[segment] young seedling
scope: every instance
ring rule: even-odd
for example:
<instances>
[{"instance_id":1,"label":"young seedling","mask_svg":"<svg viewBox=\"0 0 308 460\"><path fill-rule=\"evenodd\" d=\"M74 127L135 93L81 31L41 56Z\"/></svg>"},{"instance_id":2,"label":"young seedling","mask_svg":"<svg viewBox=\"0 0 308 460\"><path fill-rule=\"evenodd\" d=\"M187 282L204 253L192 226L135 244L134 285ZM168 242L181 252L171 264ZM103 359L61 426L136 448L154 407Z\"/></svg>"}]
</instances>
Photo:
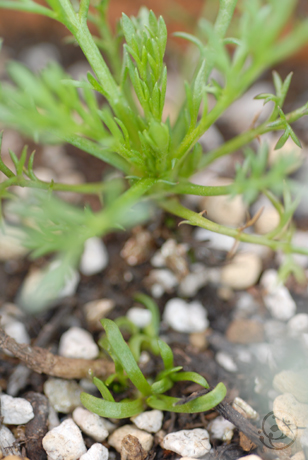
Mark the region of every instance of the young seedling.
<instances>
[{"instance_id":1,"label":"young seedling","mask_svg":"<svg viewBox=\"0 0 308 460\"><path fill-rule=\"evenodd\" d=\"M184 404L178 404L182 399L164 395L177 381L190 381L198 384L205 389L209 389L208 383L201 375L194 372L182 372L182 366L175 367L172 350L167 344L158 337L159 315L157 305L147 295L139 294L135 298L145 305L152 313L152 321L141 333L130 322L121 318L117 319L118 324L128 326L133 334L128 343L126 343L116 323L108 319L101 320L106 336L100 340L100 344L110 356L115 363L116 373L112 375L104 382L94 376L93 381L100 392L103 399L84 393L81 394L81 402L89 410L104 417L115 418L127 418L138 414L148 407L165 411L188 413L202 412L211 409L223 400L226 394L226 389L223 383L219 383L215 388L206 394ZM151 383L145 378L137 364L141 349L141 345L144 345L154 353L161 356L164 368ZM136 389L135 399L116 402L108 387L116 381L119 387L123 389L128 386L129 379Z\"/></svg>"}]
</instances>

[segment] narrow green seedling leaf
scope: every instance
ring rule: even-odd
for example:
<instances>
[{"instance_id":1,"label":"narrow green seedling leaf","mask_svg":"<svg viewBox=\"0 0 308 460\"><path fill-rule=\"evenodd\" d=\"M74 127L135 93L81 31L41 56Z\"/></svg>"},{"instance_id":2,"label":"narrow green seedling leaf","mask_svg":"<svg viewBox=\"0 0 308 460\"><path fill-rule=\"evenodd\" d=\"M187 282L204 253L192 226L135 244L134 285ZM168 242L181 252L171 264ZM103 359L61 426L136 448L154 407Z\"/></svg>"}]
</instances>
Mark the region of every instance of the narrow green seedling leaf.
<instances>
[{"instance_id":1,"label":"narrow green seedling leaf","mask_svg":"<svg viewBox=\"0 0 308 460\"><path fill-rule=\"evenodd\" d=\"M183 381L191 381L200 385L205 388L209 388L209 385L205 378L199 374L194 372L179 372L174 374L173 373L170 377L174 382Z\"/></svg>"},{"instance_id":2,"label":"narrow green seedling leaf","mask_svg":"<svg viewBox=\"0 0 308 460\"><path fill-rule=\"evenodd\" d=\"M33 166L35 154L37 152L33 151L31 154L28 162L28 166L27 173L30 179L36 181L38 180L33 171Z\"/></svg>"},{"instance_id":3,"label":"narrow green seedling leaf","mask_svg":"<svg viewBox=\"0 0 308 460\"><path fill-rule=\"evenodd\" d=\"M187 403L176 405L181 402L181 399L163 395L151 396L145 401L151 408L166 411L181 413L195 413L204 412L209 410L213 408L223 400L226 395L226 388L223 383L219 383L214 389L205 395L199 397Z\"/></svg>"},{"instance_id":4,"label":"narrow green seedling leaf","mask_svg":"<svg viewBox=\"0 0 308 460\"><path fill-rule=\"evenodd\" d=\"M286 130L279 139L275 146L274 150L278 150L282 148L285 144L287 141L289 137L289 134L287 130Z\"/></svg>"},{"instance_id":5,"label":"narrow green seedling leaf","mask_svg":"<svg viewBox=\"0 0 308 460\"><path fill-rule=\"evenodd\" d=\"M16 169L17 175L21 176L23 172L23 169L26 161L27 155L28 146L24 146L19 160L18 165Z\"/></svg>"},{"instance_id":6,"label":"narrow green seedling leaf","mask_svg":"<svg viewBox=\"0 0 308 460\"><path fill-rule=\"evenodd\" d=\"M160 317L159 310L157 305L153 300L153 299L146 295L142 293L138 293L134 295L134 301L139 302L145 306L151 313L151 321L149 325L144 328L144 333L150 337L157 337L159 333L160 321Z\"/></svg>"},{"instance_id":7,"label":"narrow green seedling leaf","mask_svg":"<svg viewBox=\"0 0 308 460\"><path fill-rule=\"evenodd\" d=\"M164 393L173 387L173 383L171 379L166 377L159 380L151 385L151 389L153 394L160 394Z\"/></svg>"},{"instance_id":8,"label":"narrow green seedling leaf","mask_svg":"<svg viewBox=\"0 0 308 460\"><path fill-rule=\"evenodd\" d=\"M184 32L176 32L172 34L172 35L176 37L182 38L196 45L198 48L202 57L204 57L205 52L205 48L202 42L195 36L191 34Z\"/></svg>"},{"instance_id":9,"label":"narrow green seedling leaf","mask_svg":"<svg viewBox=\"0 0 308 460\"><path fill-rule=\"evenodd\" d=\"M107 92L104 89L93 76L89 71L87 74L87 78L92 88L103 95L103 96L107 98L108 96Z\"/></svg>"},{"instance_id":10,"label":"narrow green seedling leaf","mask_svg":"<svg viewBox=\"0 0 308 460\"><path fill-rule=\"evenodd\" d=\"M14 164L16 172L17 172L19 163L19 160L15 153L10 149L9 150L9 154Z\"/></svg>"},{"instance_id":11,"label":"narrow green seedling leaf","mask_svg":"<svg viewBox=\"0 0 308 460\"><path fill-rule=\"evenodd\" d=\"M105 330L108 341L115 355L121 364L123 368L126 372L129 378L135 386L142 394L147 395L151 394L151 386L146 380L139 368L127 344L124 340L117 325L113 321L106 319L102 319L101 322Z\"/></svg>"},{"instance_id":12,"label":"narrow green seedling leaf","mask_svg":"<svg viewBox=\"0 0 308 460\"><path fill-rule=\"evenodd\" d=\"M61 83L66 86L70 86L76 88L80 88L85 89L85 88L93 90L93 85L87 82L83 81L79 81L67 79L63 79L62 81L61 79Z\"/></svg>"},{"instance_id":13,"label":"narrow green seedling leaf","mask_svg":"<svg viewBox=\"0 0 308 460\"><path fill-rule=\"evenodd\" d=\"M153 11L151 10L150 9L149 16L149 24L151 32L153 32L154 36L158 36L159 33L158 28L157 20L155 15Z\"/></svg>"},{"instance_id":14,"label":"narrow green seedling leaf","mask_svg":"<svg viewBox=\"0 0 308 460\"><path fill-rule=\"evenodd\" d=\"M301 142L300 141L290 126L289 127L289 134L294 143L299 147L302 148Z\"/></svg>"},{"instance_id":15,"label":"narrow green seedling leaf","mask_svg":"<svg viewBox=\"0 0 308 460\"><path fill-rule=\"evenodd\" d=\"M121 22L124 35L126 42L131 46L132 46L133 38L135 34L135 28L132 21L130 19L125 13L122 13L122 22Z\"/></svg>"},{"instance_id":16,"label":"narrow green seedling leaf","mask_svg":"<svg viewBox=\"0 0 308 460\"><path fill-rule=\"evenodd\" d=\"M275 88L276 94L280 99L282 92L282 87L283 83L281 78L277 71L273 71L272 76L273 74L273 80Z\"/></svg>"},{"instance_id":17,"label":"narrow green seedling leaf","mask_svg":"<svg viewBox=\"0 0 308 460\"><path fill-rule=\"evenodd\" d=\"M181 366L177 366L175 367L171 367L173 368L166 369L158 374L158 379L161 379L172 375L175 374L183 369L183 367Z\"/></svg>"},{"instance_id":18,"label":"narrow green seedling leaf","mask_svg":"<svg viewBox=\"0 0 308 460\"><path fill-rule=\"evenodd\" d=\"M80 398L82 404L90 411L94 413L103 417L114 418L120 419L127 418L137 415L144 410L144 405L142 400L138 399L133 401L125 402L115 402L104 400L100 398L95 397L86 393L81 393Z\"/></svg>"},{"instance_id":19,"label":"narrow green seedling leaf","mask_svg":"<svg viewBox=\"0 0 308 460\"><path fill-rule=\"evenodd\" d=\"M151 338L144 334L136 334L131 337L128 343L131 351L134 357L136 362L138 363L140 359L142 349L145 345L146 348L151 348Z\"/></svg>"},{"instance_id":20,"label":"narrow green seedling leaf","mask_svg":"<svg viewBox=\"0 0 308 460\"><path fill-rule=\"evenodd\" d=\"M111 393L103 381L94 376L92 382L93 380L93 382L101 394L103 398L107 401L114 402L114 399Z\"/></svg>"},{"instance_id":21,"label":"narrow green seedling leaf","mask_svg":"<svg viewBox=\"0 0 308 460\"><path fill-rule=\"evenodd\" d=\"M192 111L191 115L194 123L196 122L202 98L205 84L205 72L206 68L205 64L205 60L203 60L203 61L200 68L195 80L193 88L192 103Z\"/></svg>"},{"instance_id":22,"label":"narrow green seedling leaf","mask_svg":"<svg viewBox=\"0 0 308 460\"><path fill-rule=\"evenodd\" d=\"M228 38L224 38L223 43L226 44L230 44L238 46L242 46L243 43L242 40L237 39L237 38L230 37Z\"/></svg>"},{"instance_id":23,"label":"narrow green seedling leaf","mask_svg":"<svg viewBox=\"0 0 308 460\"><path fill-rule=\"evenodd\" d=\"M0 132L0 170L9 178L14 178L15 176L15 174L6 166L2 160L1 154L1 150L3 137L3 132L4 131Z\"/></svg>"},{"instance_id":24,"label":"narrow green seedling leaf","mask_svg":"<svg viewBox=\"0 0 308 460\"><path fill-rule=\"evenodd\" d=\"M170 347L165 342L160 339L158 339L158 344L161 356L164 364L165 370L168 370L174 367L174 364L173 353Z\"/></svg>"}]
</instances>

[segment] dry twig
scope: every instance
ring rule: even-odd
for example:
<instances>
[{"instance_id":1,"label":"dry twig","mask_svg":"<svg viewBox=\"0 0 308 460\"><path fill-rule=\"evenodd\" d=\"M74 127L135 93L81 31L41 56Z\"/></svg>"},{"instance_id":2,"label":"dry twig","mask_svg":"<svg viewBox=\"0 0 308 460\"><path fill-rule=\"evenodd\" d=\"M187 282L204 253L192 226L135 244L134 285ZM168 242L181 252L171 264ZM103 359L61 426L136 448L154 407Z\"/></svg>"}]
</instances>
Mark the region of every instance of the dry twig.
<instances>
[{"instance_id":1,"label":"dry twig","mask_svg":"<svg viewBox=\"0 0 308 460\"><path fill-rule=\"evenodd\" d=\"M51 353L47 350L36 346L32 347L25 344L18 344L14 339L7 335L0 325L0 349L9 352L25 364L30 369L40 374L46 374L50 376L58 377L68 379L80 379L89 376L91 371L96 376L105 378L115 371L113 363L103 359L92 360L68 358L55 355Z\"/></svg>"}]
</instances>

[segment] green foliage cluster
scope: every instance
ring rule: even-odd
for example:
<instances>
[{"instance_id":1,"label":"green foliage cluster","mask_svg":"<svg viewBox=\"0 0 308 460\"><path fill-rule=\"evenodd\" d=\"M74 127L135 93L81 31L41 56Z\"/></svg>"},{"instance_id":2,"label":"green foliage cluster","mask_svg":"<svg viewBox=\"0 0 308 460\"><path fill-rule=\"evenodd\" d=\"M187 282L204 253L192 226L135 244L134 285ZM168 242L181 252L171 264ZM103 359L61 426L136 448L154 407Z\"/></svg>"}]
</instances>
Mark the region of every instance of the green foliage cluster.
<instances>
[{"instance_id":1,"label":"green foliage cluster","mask_svg":"<svg viewBox=\"0 0 308 460\"><path fill-rule=\"evenodd\" d=\"M26 243L35 256L55 252L60 253L59 273L78 262L84 243L89 237L103 235L114 229L132 225L147 215L130 211L137 203L148 201L184 219L189 223L232 236L239 240L262 244L288 253L308 253L307 249L292 246L291 220L298 201L299 192L287 178L295 160L290 157L269 168L266 161L268 149L263 143L257 153L248 145L252 140L269 131L283 131L275 149L281 149L289 137L300 146L291 124L308 113L307 104L288 114L283 113L283 104L291 82L291 73L284 81L274 72L275 94L262 94L256 97L272 104L272 112L265 121L240 134L213 151L203 152L199 139L236 99L240 97L267 68L288 57L308 41L308 20L299 21L286 33L286 26L296 6L296 0L220 0L216 21L212 24L204 17L199 19L196 36L180 32L177 36L189 41L198 49L198 59L189 64L194 70L190 81L182 81L186 93L175 123L163 117L167 82L167 69L164 59L167 42L167 31L164 19L143 8L137 18L129 18L124 13L114 34L107 22L108 0L94 1L90 9L90 0L46 0L45 5L32 0L0 0L0 7L41 14L59 21L71 32L74 42L81 47L92 69L85 80L75 81L56 63L51 64L35 75L18 62L9 62L8 72L11 82L0 85L0 121L43 143L69 143L109 164L123 174L120 188L105 180L99 183L76 185L42 182L33 173L33 153L29 159L25 148L19 159L11 152L16 171L12 171L0 160L0 169L7 178L0 185L0 198L13 197L9 192L12 185L37 189L21 206L15 203L12 207L18 213L27 236ZM251 204L261 192L268 196L279 210L280 222L276 230L267 235L254 235L214 223L182 206L177 198L185 193L205 196L234 195L239 193ZM223 187L199 186L190 182L188 178L220 157L243 148L247 159L238 168L233 185ZM70 191L98 194L105 204L96 215L88 209L82 211L57 202L52 191ZM208 96L213 94L216 103L209 111ZM92 35L87 26L92 22L99 33ZM285 277L295 267L284 267ZM280 200L281 195L288 196L287 205ZM31 215L31 226L25 218L26 214Z\"/></svg>"},{"instance_id":2,"label":"green foliage cluster","mask_svg":"<svg viewBox=\"0 0 308 460\"><path fill-rule=\"evenodd\" d=\"M271 131L284 131L275 148L282 148L289 136L297 146L301 145L290 124L308 113L308 104L286 115L282 107L291 82L291 73L284 81L274 72L275 94L262 94L256 97L274 105L267 120L230 140L216 150L204 153L198 140L236 99L240 97L264 70L292 54L308 40L307 20L298 23L287 33L282 33L296 5L296 0L220 0L216 21L213 25L205 18L200 19L196 36L185 33L176 34L197 46L199 55L191 81L183 82L186 96L174 124L163 117L167 80L167 70L164 60L168 32L163 19L143 8L137 18L128 18L124 13L115 35L106 21L108 0L96 1L89 12L90 0L46 0L46 7L33 0L0 0L0 7L42 14L59 21L66 26L82 49L93 70L84 81L73 80L58 64L51 64L36 76L18 62L10 62L7 69L12 82L0 85L0 120L39 142L67 142L102 160L123 173L122 181L74 185L40 181L33 172L34 153L28 158L27 149L23 150L20 158L10 151L16 172L10 170L0 159L0 169L7 178L0 185L0 198L13 197L9 192L12 185L41 190L28 198L22 205L12 199L12 209L19 215L27 237L25 241L34 256L58 251L61 262L58 271L61 275L78 261L85 241L92 236L105 234L113 229L133 224L145 215L129 211L140 201L150 201L193 224L232 236L239 240L257 243L282 250L289 255L293 252L306 253L308 249L293 247L291 219L299 199L297 191L287 177L295 162L290 156L268 169L267 161L268 149L264 143L257 152L247 146L254 138ZM264 236L249 234L214 223L182 206L174 196L186 194L209 195L234 195L240 193L251 204L261 192L270 198L280 215L280 222L274 231ZM189 181L190 176L219 158L242 148L246 156L244 163L238 167L233 185L222 187L197 186ZM80 210L59 202L50 193L56 190L98 194L106 204L96 215L90 209ZM88 21L96 25L99 36L90 35ZM212 109L208 109L208 95L214 95L216 103ZM284 277L295 267L289 262L289 268L284 266ZM109 68L100 51L101 49L110 63ZM125 40L122 55L120 47ZM237 13L232 21L235 8ZM99 102L98 93L103 100Z\"/></svg>"},{"instance_id":3,"label":"green foliage cluster","mask_svg":"<svg viewBox=\"0 0 308 460\"><path fill-rule=\"evenodd\" d=\"M85 393L81 393L81 401L87 409L103 417L120 418L127 418L138 414L148 407L165 411L188 413L202 412L212 408L222 401L226 394L226 389L223 383L219 383L216 387L207 393L183 404L181 398L175 398L163 394L173 387L174 383L181 381L190 381L198 384L205 389L209 389L208 383L201 375L194 372L183 372L181 366L175 367L172 350L166 343L159 338L159 313L158 308L151 298L143 294L139 294L134 298L145 305L152 313L151 323L141 331L125 317L119 318L114 322L108 319L102 319L101 322L105 330L106 335L100 340L99 344L110 356L115 364L115 374L110 375L105 382L94 376L93 380L103 399ZM141 350L144 346L156 355L160 355L163 362L164 368L151 383L145 378L137 364L139 360ZM123 390L128 387L128 379L132 382L137 391L135 399L124 400L116 403L108 387L111 386L119 391ZM131 335L128 345L124 340L118 326L129 328Z\"/></svg>"}]
</instances>

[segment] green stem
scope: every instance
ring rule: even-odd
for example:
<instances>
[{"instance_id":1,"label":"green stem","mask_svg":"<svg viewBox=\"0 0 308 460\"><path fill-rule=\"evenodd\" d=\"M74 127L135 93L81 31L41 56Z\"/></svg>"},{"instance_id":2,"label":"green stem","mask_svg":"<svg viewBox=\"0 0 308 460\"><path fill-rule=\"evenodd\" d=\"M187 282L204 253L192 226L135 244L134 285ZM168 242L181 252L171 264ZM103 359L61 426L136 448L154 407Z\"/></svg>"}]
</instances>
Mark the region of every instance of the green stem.
<instances>
[{"instance_id":1,"label":"green stem","mask_svg":"<svg viewBox=\"0 0 308 460\"><path fill-rule=\"evenodd\" d=\"M228 29L233 16L234 10L236 6L238 0L220 0L220 6L217 18L215 24L214 29L217 34L220 38L224 38L226 33Z\"/></svg>"},{"instance_id":2,"label":"green stem","mask_svg":"<svg viewBox=\"0 0 308 460\"><path fill-rule=\"evenodd\" d=\"M219 234L224 234L232 237L236 240L266 246L275 251L280 249L287 253L295 253L308 255L308 248L297 247L292 245L288 242L272 240L262 236L248 234L241 232L237 229L231 228L215 223L184 207L175 199L170 199L163 201L159 201L158 205L165 210L175 215L184 219L189 224L201 227Z\"/></svg>"},{"instance_id":3,"label":"green stem","mask_svg":"<svg viewBox=\"0 0 308 460\"><path fill-rule=\"evenodd\" d=\"M60 191L67 192L73 192L83 194L98 194L104 190L108 187L108 182L89 183L81 184L69 184L53 182L51 183L39 180L35 181L30 179L26 179L23 177L18 176L14 176L0 184L0 191L7 188L12 185L17 186L28 188L46 190Z\"/></svg>"},{"instance_id":4,"label":"green stem","mask_svg":"<svg viewBox=\"0 0 308 460\"><path fill-rule=\"evenodd\" d=\"M80 0L80 5L78 15L81 22L82 23L86 23L87 21L88 14L90 2L90 0Z\"/></svg>"},{"instance_id":5,"label":"green stem","mask_svg":"<svg viewBox=\"0 0 308 460\"><path fill-rule=\"evenodd\" d=\"M111 74L109 69L104 60L86 24L83 24L73 33L78 43L85 55L90 65L96 74L106 94L108 101L116 113L117 111L117 107L122 96L120 90Z\"/></svg>"},{"instance_id":6,"label":"green stem","mask_svg":"<svg viewBox=\"0 0 308 460\"><path fill-rule=\"evenodd\" d=\"M186 194L202 196L212 196L229 195L233 190L230 185L224 186L203 186L187 182L180 183L170 189L170 192L174 194Z\"/></svg>"},{"instance_id":7,"label":"green stem","mask_svg":"<svg viewBox=\"0 0 308 460\"><path fill-rule=\"evenodd\" d=\"M204 155L200 162L199 168L202 169L206 167L217 159L221 157L229 154L235 151L248 144L253 140L259 136L268 132L275 131L283 129L283 122L279 125L275 127L268 127L268 120L257 127L235 137L229 141L225 142L223 145L212 151ZM286 116L288 123L293 123L304 115L308 115L308 103L296 110L290 113Z\"/></svg>"},{"instance_id":8,"label":"green stem","mask_svg":"<svg viewBox=\"0 0 308 460\"><path fill-rule=\"evenodd\" d=\"M49 9L40 5L32 3L26 4L28 3L15 2L11 0L0 0L0 8L13 10L17 10L31 13L40 14L44 15L53 19L57 19L57 14L53 11L49 10Z\"/></svg>"}]
</instances>

